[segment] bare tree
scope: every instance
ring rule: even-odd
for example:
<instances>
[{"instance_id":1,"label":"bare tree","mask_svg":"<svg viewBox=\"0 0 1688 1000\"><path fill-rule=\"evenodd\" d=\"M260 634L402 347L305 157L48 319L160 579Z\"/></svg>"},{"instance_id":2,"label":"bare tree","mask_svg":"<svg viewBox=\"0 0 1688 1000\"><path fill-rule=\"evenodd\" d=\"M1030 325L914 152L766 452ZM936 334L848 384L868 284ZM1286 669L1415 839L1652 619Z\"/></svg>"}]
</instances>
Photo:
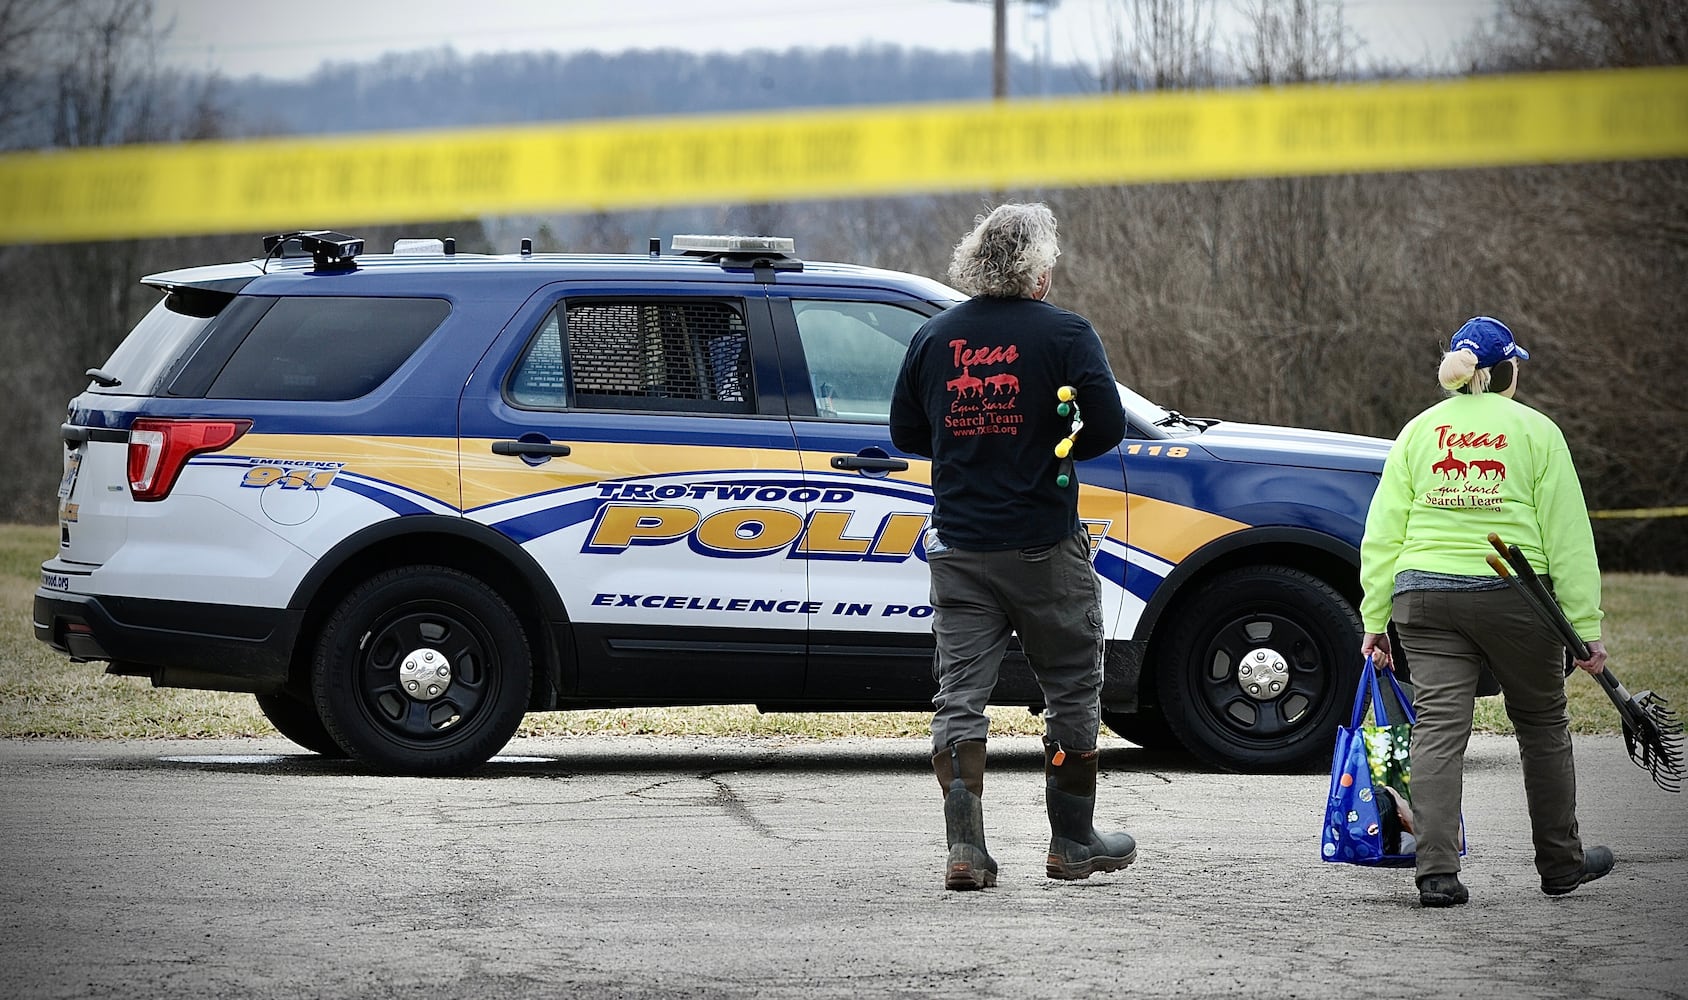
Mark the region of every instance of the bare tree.
<instances>
[{"instance_id":1,"label":"bare tree","mask_svg":"<svg viewBox=\"0 0 1688 1000\"><path fill-rule=\"evenodd\" d=\"M160 37L152 0L54 0L42 5L23 0L0 0L0 35L24 41L0 46L0 72L16 77L9 113L21 145L75 147L207 137L218 132L222 118L212 97L213 80L188 80L160 69L155 58ZM9 248L0 254L0 339L16 359L0 373L0 393L22 404L27 426L6 445L26 450L13 465L28 471L0 488L0 516L50 517L51 483L58 467L56 430L64 402L85 383L81 371L102 362L152 300L136 283L148 259L174 260L165 241L121 241Z\"/></svg>"},{"instance_id":2,"label":"bare tree","mask_svg":"<svg viewBox=\"0 0 1688 1000\"><path fill-rule=\"evenodd\" d=\"M1339 80L1354 75L1357 42L1346 23L1342 0L1245 0L1240 10L1249 27L1238 43L1240 67L1247 82L1259 85Z\"/></svg>"},{"instance_id":3,"label":"bare tree","mask_svg":"<svg viewBox=\"0 0 1688 1000\"><path fill-rule=\"evenodd\" d=\"M17 127L30 106L29 88L34 81L31 69L33 56L52 27L60 8L56 0L0 0L0 147L14 145L21 136Z\"/></svg>"},{"instance_id":4,"label":"bare tree","mask_svg":"<svg viewBox=\"0 0 1688 1000\"><path fill-rule=\"evenodd\" d=\"M1688 7L1677 0L1501 0L1499 16L1473 47L1473 69L1501 67L1517 69L1556 70L1607 67L1676 66L1688 63Z\"/></svg>"},{"instance_id":5,"label":"bare tree","mask_svg":"<svg viewBox=\"0 0 1688 1000\"><path fill-rule=\"evenodd\" d=\"M1109 23L1105 49L1102 53L1100 83L1105 92L1182 89L1215 85L1221 75L1216 60L1215 33L1216 27L1215 0L1126 0L1108 8Z\"/></svg>"}]
</instances>

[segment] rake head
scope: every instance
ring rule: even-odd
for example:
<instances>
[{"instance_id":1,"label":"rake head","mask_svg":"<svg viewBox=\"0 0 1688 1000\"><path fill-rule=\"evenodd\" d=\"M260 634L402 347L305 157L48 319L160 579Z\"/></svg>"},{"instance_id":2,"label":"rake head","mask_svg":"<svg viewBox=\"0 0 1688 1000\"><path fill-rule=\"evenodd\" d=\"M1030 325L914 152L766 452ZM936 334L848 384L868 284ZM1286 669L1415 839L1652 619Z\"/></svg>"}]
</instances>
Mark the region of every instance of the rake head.
<instances>
[{"instance_id":1,"label":"rake head","mask_svg":"<svg viewBox=\"0 0 1688 1000\"><path fill-rule=\"evenodd\" d=\"M1633 696L1632 705L1638 710L1631 718L1631 713L1625 713L1623 732L1628 753L1636 765L1650 772L1655 783L1666 792L1679 792L1684 773L1683 725L1665 697L1645 689Z\"/></svg>"}]
</instances>

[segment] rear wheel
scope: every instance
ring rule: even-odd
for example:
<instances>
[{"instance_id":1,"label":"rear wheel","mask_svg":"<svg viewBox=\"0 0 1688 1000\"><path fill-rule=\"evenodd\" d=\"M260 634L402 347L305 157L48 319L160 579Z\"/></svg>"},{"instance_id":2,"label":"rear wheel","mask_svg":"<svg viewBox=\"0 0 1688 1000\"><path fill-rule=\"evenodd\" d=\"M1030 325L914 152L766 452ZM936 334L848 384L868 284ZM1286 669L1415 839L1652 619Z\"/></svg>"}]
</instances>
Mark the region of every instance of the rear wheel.
<instances>
[{"instance_id":1,"label":"rear wheel","mask_svg":"<svg viewBox=\"0 0 1688 1000\"><path fill-rule=\"evenodd\" d=\"M283 694L257 694L256 699L260 710L275 729L283 736L305 749L329 758L345 758L347 752L337 744L324 725L314 704Z\"/></svg>"},{"instance_id":2,"label":"rear wheel","mask_svg":"<svg viewBox=\"0 0 1688 1000\"><path fill-rule=\"evenodd\" d=\"M1241 771L1277 770L1305 765L1329 754L1339 720L1350 704L1360 665L1357 652L1362 626L1351 604L1332 587L1310 574L1283 567L1260 566L1228 571L1202 587L1182 611L1169 637L1168 655L1159 662L1154 675L1161 706L1170 729L1191 752L1209 764Z\"/></svg>"},{"instance_id":3,"label":"rear wheel","mask_svg":"<svg viewBox=\"0 0 1688 1000\"><path fill-rule=\"evenodd\" d=\"M531 686L531 650L517 615L497 592L468 574L444 567L426 566L391 570L352 589L329 619L319 642L312 675L317 707L330 734L354 756L381 769L417 775L459 774L474 769L498 752L512 738L526 710Z\"/></svg>"}]
</instances>

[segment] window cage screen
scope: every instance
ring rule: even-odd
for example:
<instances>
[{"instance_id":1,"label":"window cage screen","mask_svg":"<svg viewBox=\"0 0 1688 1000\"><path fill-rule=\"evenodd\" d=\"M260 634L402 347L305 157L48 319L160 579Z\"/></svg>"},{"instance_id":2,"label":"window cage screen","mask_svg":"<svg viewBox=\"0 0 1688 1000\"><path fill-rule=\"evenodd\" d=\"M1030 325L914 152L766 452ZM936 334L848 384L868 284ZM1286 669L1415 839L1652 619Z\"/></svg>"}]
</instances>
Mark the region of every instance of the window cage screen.
<instances>
[{"instance_id":1,"label":"window cage screen","mask_svg":"<svg viewBox=\"0 0 1688 1000\"><path fill-rule=\"evenodd\" d=\"M678 407L748 413L752 405L747 328L740 313L729 304L716 302L596 303L571 304L566 317L569 361L576 400L587 405L672 406L657 401L681 401L707 405Z\"/></svg>"}]
</instances>

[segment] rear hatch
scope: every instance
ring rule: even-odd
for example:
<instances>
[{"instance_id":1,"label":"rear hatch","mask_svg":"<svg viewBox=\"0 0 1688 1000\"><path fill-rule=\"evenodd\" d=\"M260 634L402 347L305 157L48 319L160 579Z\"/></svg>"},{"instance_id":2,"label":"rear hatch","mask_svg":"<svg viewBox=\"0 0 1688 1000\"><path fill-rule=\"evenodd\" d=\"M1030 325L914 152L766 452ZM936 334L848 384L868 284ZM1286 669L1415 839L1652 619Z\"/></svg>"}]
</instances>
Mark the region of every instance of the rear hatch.
<instances>
[{"instance_id":1,"label":"rear hatch","mask_svg":"<svg viewBox=\"0 0 1688 1000\"><path fill-rule=\"evenodd\" d=\"M106 361L88 372L91 382L87 389L72 400L62 430L65 448L59 494L60 546L57 560L65 570L86 569L102 565L125 544L130 519L142 513L145 506L134 499L130 488L129 449L131 426L152 399L159 395L203 342L226 305L254 275L255 267L195 269L193 282L177 280L175 275L159 275L145 280L166 296L141 320Z\"/></svg>"}]
</instances>

